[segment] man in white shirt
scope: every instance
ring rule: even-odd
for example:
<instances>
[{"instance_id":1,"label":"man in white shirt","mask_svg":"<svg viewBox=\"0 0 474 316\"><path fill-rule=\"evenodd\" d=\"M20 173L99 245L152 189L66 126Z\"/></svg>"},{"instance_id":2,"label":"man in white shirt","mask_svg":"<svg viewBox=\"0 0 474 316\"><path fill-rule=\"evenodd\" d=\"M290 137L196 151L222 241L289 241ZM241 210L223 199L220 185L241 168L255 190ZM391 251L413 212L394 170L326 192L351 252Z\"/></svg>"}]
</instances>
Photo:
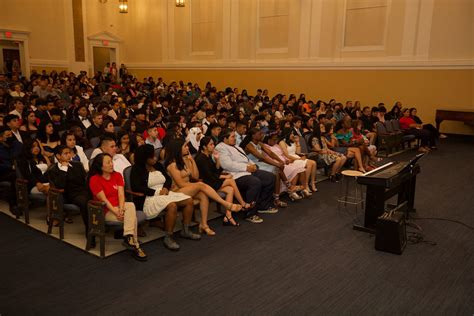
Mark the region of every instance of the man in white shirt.
<instances>
[{"instance_id":1,"label":"man in white shirt","mask_svg":"<svg viewBox=\"0 0 474 316\"><path fill-rule=\"evenodd\" d=\"M204 118L202 122L203 134L206 134L208 128L211 123L216 123L215 114L215 112L211 110L207 110L206 113L206 118Z\"/></svg>"},{"instance_id":2,"label":"man in white shirt","mask_svg":"<svg viewBox=\"0 0 474 316\"><path fill-rule=\"evenodd\" d=\"M131 164L124 155L116 153L117 148L115 140L109 137L104 137L101 141L100 147L96 148L91 155L91 160L101 153L106 153L112 156L114 171L118 172L122 175L125 168L132 165Z\"/></svg>"},{"instance_id":3,"label":"man in white shirt","mask_svg":"<svg viewBox=\"0 0 474 316\"><path fill-rule=\"evenodd\" d=\"M236 146L235 132L226 129L221 136L222 141L215 147L218 153L221 166L225 171L232 175L236 182L239 189L244 196L246 202L256 201L256 207L247 211L246 220L253 223L260 223L264 221L255 213L261 213L272 214L278 212L278 209L274 207L274 203L273 195L275 184L275 175L266 171L258 170L257 166L250 161L242 148Z\"/></svg>"},{"instance_id":4,"label":"man in white shirt","mask_svg":"<svg viewBox=\"0 0 474 316\"><path fill-rule=\"evenodd\" d=\"M236 137L236 146L240 146L240 144L245 137L246 135L247 127L245 123L240 121L238 122L237 122L235 135Z\"/></svg>"},{"instance_id":5,"label":"man in white shirt","mask_svg":"<svg viewBox=\"0 0 474 316\"><path fill-rule=\"evenodd\" d=\"M19 116L18 116L14 114L7 114L9 115L5 116L3 121L6 126L12 131L12 133L18 141L18 142L23 143L23 140L19 130L20 124Z\"/></svg>"},{"instance_id":6,"label":"man in white shirt","mask_svg":"<svg viewBox=\"0 0 474 316\"><path fill-rule=\"evenodd\" d=\"M24 109L24 104L22 100L20 99L16 99L13 103L14 109L8 113L10 114L14 114L18 116L20 118L22 118L23 113Z\"/></svg>"},{"instance_id":7,"label":"man in white shirt","mask_svg":"<svg viewBox=\"0 0 474 316\"><path fill-rule=\"evenodd\" d=\"M160 149L163 147L159 139L158 138L158 131L156 126L151 126L147 128L148 137L146 139L145 143L153 146L155 150Z\"/></svg>"}]
</instances>

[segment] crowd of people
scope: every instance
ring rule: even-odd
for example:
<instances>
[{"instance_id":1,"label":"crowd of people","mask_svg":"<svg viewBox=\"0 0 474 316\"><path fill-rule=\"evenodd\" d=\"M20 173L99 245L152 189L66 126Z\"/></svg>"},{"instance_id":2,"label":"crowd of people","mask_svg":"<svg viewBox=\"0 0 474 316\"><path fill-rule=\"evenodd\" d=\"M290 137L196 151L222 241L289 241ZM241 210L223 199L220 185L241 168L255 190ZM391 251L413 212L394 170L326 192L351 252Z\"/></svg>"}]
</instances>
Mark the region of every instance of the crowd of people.
<instances>
[{"instance_id":1,"label":"crowd of people","mask_svg":"<svg viewBox=\"0 0 474 316\"><path fill-rule=\"evenodd\" d=\"M145 78L141 81L129 74L123 64L119 72L116 68L89 76L85 71L78 74L64 72L38 73L33 71L30 78L0 75L0 182L10 183L8 197L11 212L17 214L15 195L15 165L27 181L30 193L47 194L50 187L64 189L64 200L80 207L86 237L88 232L87 202L91 199L103 202L106 221L123 221L123 243L137 260L146 260L147 256L139 244L138 210L143 212L150 226L158 226L164 212L165 247L176 251L180 247L173 235L178 210L183 213L183 228L179 234L185 239L200 240L202 233L212 237L216 234L207 221L210 201L214 201L224 208L223 226L237 227L242 219L257 224L264 222L260 214L274 214L287 205L281 194L287 193L290 202L313 196L318 191L316 180L318 167L327 167L330 181L339 182L341 168L352 168L364 172L374 169L377 158L375 122L397 119L404 131L421 139L420 152L435 149L437 139L443 136L431 125L424 125L413 108L403 108L399 101L388 112L383 103L373 107L362 106L359 101L340 103L335 100L313 102L304 95L269 94L268 90L257 90L253 96L247 91L229 87L220 91L209 82L202 88L196 83L173 82L165 83L162 78ZM126 198L123 173L130 166L130 186L135 193L132 200ZM199 232L190 229L195 203L200 211ZM73 217L65 213L65 222L73 222Z\"/></svg>"}]
</instances>

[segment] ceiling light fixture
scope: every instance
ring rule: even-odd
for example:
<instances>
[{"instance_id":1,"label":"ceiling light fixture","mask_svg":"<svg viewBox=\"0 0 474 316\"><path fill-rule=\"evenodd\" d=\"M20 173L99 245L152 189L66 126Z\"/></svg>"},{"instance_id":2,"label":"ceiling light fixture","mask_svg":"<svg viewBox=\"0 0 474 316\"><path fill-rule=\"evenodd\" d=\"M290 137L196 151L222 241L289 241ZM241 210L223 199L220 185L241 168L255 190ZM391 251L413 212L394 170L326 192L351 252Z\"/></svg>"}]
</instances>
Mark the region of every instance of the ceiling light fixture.
<instances>
[{"instance_id":1,"label":"ceiling light fixture","mask_svg":"<svg viewBox=\"0 0 474 316\"><path fill-rule=\"evenodd\" d=\"M122 13L128 13L128 0L119 0L119 12Z\"/></svg>"}]
</instances>

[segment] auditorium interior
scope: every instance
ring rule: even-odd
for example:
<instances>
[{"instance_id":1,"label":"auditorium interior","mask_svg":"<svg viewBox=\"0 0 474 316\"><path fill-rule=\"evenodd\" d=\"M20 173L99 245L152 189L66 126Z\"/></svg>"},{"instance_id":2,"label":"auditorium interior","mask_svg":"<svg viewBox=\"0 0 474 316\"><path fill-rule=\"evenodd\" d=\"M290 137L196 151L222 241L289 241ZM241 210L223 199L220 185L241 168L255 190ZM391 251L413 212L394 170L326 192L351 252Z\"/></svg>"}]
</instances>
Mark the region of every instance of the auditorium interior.
<instances>
[{"instance_id":1,"label":"auditorium interior","mask_svg":"<svg viewBox=\"0 0 474 316\"><path fill-rule=\"evenodd\" d=\"M154 315L473 315L474 303L474 0L0 0L0 233L0 315Z\"/></svg>"}]
</instances>

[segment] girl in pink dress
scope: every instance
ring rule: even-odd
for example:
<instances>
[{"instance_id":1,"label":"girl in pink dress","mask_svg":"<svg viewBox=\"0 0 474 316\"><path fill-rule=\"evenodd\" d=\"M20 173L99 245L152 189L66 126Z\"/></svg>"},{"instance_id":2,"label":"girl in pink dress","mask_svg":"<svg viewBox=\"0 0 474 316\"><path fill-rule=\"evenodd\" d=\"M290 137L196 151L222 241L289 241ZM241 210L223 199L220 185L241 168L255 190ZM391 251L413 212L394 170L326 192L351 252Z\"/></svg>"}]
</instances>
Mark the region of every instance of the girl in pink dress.
<instances>
[{"instance_id":1,"label":"girl in pink dress","mask_svg":"<svg viewBox=\"0 0 474 316\"><path fill-rule=\"evenodd\" d=\"M291 162L287 159L278 143L278 133L271 133L266 136L264 140L265 146L278 156L278 157L285 165L283 172L288 180L287 184L282 182L280 188L280 193L288 190L291 199L300 199L301 197L295 192L298 187L295 185L298 183L302 184L303 186L302 194L306 197L313 195L309 192L308 183L306 178L305 167L301 165ZM291 185L288 188L288 183Z\"/></svg>"}]
</instances>

